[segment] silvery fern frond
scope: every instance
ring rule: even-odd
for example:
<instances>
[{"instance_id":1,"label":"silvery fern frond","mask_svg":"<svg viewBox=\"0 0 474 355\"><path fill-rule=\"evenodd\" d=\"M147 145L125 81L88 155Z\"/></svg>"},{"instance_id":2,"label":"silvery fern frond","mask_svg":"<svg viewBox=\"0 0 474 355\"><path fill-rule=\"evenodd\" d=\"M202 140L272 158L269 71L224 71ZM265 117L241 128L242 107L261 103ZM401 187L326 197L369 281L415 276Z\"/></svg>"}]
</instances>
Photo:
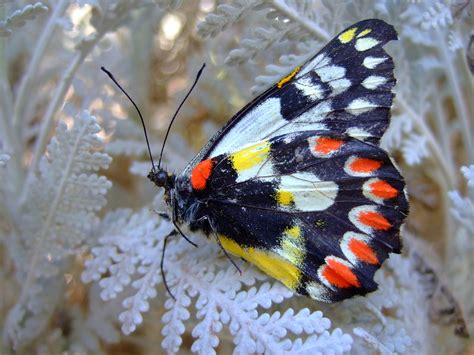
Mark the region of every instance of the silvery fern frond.
<instances>
[{"instance_id":1,"label":"silvery fern frond","mask_svg":"<svg viewBox=\"0 0 474 355\"><path fill-rule=\"evenodd\" d=\"M474 233L474 165L465 166L460 169L467 183L469 192L466 197L463 197L459 191L450 191L449 195L452 204L451 213L456 220L465 228L472 234Z\"/></svg>"},{"instance_id":2,"label":"silvery fern frond","mask_svg":"<svg viewBox=\"0 0 474 355\"><path fill-rule=\"evenodd\" d=\"M210 37L214 37L224 30L229 26L237 21L246 13L261 4L262 0L238 0L230 4L222 4L217 7L215 12L208 15L206 17L203 21L198 24L198 32L203 38Z\"/></svg>"},{"instance_id":3,"label":"silvery fern frond","mask_svg":"<svg viewBox=\"0 0 474 355\"><path fill-rule=\"evenodd\" d=\"M447 27L451 25L453 21L451 11L450 4L441 2L437 2L428 8L423 14L422 28L426 30L430 29L434 29L442 27Z\"/></svg>"},{"instance_id":4,"label":"silvery fern frond","mask_svg":"<svg viewBox=\"0 0 474 355\"><path fill-rule=\"evenodd\" d=\"M473 266L474 179L472 125L473 70L472 1L462 0L455 3L381 0L352 3L345 0L238 0L234 1L130 0L31 1L0 1L0 43L0 76L0 278L2 282L0 315L4 339L0 352L51 353L157 352L161 343L164 352L312 353L462 353L452 329L443 329L431 319L433 300L425 295L422 275L414 265L410 241L417 237L435 243L441 256L431 256L418 247L414 251L430 261L440 259L440 273L448 276L443 288L454 291L472 334L474 309L473 288L468 282ZM169 240L164 263L165 274L176 301L165 292L160 270L163 241L173 225L150 210L150 206L162 206L163 198L145 178L150 166L139 120L130 120L130 104L98 72L102 63L113 72L143 111L154 154L160 150L162 131L202 60L208 64L205 74L176 120L163 157L164 166L178 173L217 129L255 94L288 75L343 28L364 18L381 18L395 27L400 37L387 48L395 61L397 84L391 123L382 143L392 152L405 177L412 211L403 234L404 254L391 257L374 277L380 288L369 295L329 306L295 295L274 280L237 260L244 273L241 277L216 244L199 238L197 250L179 237ZM115 185L108 195L107 211L98 211L111 184L101 175L111 159L102 153L96 127L83 110L91 110L103 129L99 134L107 143L103 152L117 157L106 175ZM74 142L81 146L88 141L87 157L75 152ZM55 125L66 116L67 127L62 124L48 147ZM80 126L87 130L79 139Z\"/></svg>"},{"instance_id":5,"label":"silvery fern frond","mask_svg":"<svg viewBox=\"0 0 474 355\"><path fill-rule=\"evenodd\" d=\"M282 314L278 312L266 313L260 311L276 305L293 296L292 292L278 282L260 282L268 278L247 264L242 266L242 277L237 273L235 267L224 258L217 246L202 240L197 250L181 239L171 241L167 246L165 264L166 278L177 301L169 297L165 303L166 311L163 316L163 348L172 354L180 350L183 334L190 325L191 305L195 304L198 323L193 326L191 334L195 338L191 351L201 353L214 353L220 341L218 336L226 325L234 338L236 353L272 352L281 350L305 352L309 349L332 349L333 353L342 353L350 349L352 338L340 330L330 331L331 322L318 311L312 312L305 308L296 313L291 307ZM82 277L84 282L97 281L102 289L101 298L107 300L122 297L122 306L126 309L118 315L124 334L132 333L143 320L142 314L149 310L149 300L157 296L157 286L161 283L160 266L164 238L172 229L171 223L145 209L134 214L129 210L119 210L106 216L97 231L99 237L97 246L92 248L93 259L87 260ZM301 337L294 343L286 333ZM248 291L241 288L253 286Z\"/></svg>"},{"instance_id":6,"label":"silvery fern frond","mask_svg":"<svg viewBox=\"0 0 474 355\"><path fill-rule=\"evenodd\" d=\"M28 217L21 227L23 243L31 244L31 240L37 241L36 245L30 249L32 259L41 263L45 262L49 265L63 258L76 252L90 233L92 228L98 219L95 213L106 204L105 195L112 183L105 178L94 173L100 169L107 168L111 161L110 156L99 151L103 146L103 142L97 135L101 129L97 124L95 118L86 111L74 118L74 125L69 129L64 122L60 122L57 128L56 133L47 148L47 155L42 158L39 167L39 173L35 178L24 209L24 215ZM46 272L37 276L53 276Z\"/></svg>"},{"instance_id":7,"label":"silvery fern frond","mask_svg":"<svg viewBox=\"0 0 474 355\"><path fill-rule=\"evenodd\" d=\"M29 4L20 9L16 10L3 21L0 21L0 37L6 37L11 35L13 31L24 26L28 21L33 20L37 17L42 15L48 12L48 7L41 2L38 2L32 5Z\"/></svg>"},{"instance_id":8,"label":"silvery fern frond","mask_svg":"<svg viewBox=\"0 0 474 355\"><path fill-rule=\"evenodd\" d=\"M462 174L463 174L466 181L469 187L474 189L474 165L469 165L471 166L463 166L461 169Z\"/></svg>"},{"instance_id":9,"label":"silvery fern frond","mask_svg":"<svg viewBox=\"0 0 474 355\"><path fill-rule=\"evenodd\" d=\"M55 135L48 146L46 155L41 159L39 172L34 178L18 227L17 243L10 245L16 270L16 277L22 288L19 299L9 314L4 336L17 347L28 341L42 330L38 323L44 324L55 305L54 298L59 296L63 281L57 276L69 262L68 257L78 253L79 249L90 235L94 225L99 221L95 213L105 205L105 194L112 184L105 177L97 175L96 170L107 168L111 161L109 155L100 152L104 144L97 134L102 130L97 124L95 118L86 111L74 118L73 126L68 128L65 123L60 122Z\"/></svg>"},{"instance_id":10,"label":"silvery fern frond","mask_svg":"<svg viewBox=\"0 0 474 355\"><path fill-rule=\"evenodd\" d=\"M7 163L10 159L10 156L8 154L0 153L0 170L1 168L0 173L0 178L2 178L3 168L5 167Z\"/></svg>"},{"instance_id":11,"label":"silvery fern frond","mask_svg":"<svg viewBox=\"0 0 474 355\"><path fill-rule=\"evenodd\" d=\"M5 175L5 169L7 164L10 159L10 157L8 154L0 153L0 206L0 218L4 217L4 213L7 209L5 202L4 190L6 187L4 173Z\"/></svg>"}]
</instances>

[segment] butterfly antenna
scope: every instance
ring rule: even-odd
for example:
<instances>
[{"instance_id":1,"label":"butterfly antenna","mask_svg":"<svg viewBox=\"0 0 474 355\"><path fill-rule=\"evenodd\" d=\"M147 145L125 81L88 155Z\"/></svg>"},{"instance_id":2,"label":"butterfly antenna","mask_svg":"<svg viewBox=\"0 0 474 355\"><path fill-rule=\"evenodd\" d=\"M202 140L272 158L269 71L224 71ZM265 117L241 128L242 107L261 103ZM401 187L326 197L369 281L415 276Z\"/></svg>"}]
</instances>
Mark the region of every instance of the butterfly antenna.
<instances>
[{"instance_id":1,"label":"butterfly antenna","mask_svg":"<svg viewBox=\"0 0 474 355\"><path fill-rule=\"evenodd\" d=\"M181 108L188 97L191 93L198 81L204 69L206 64L204 63L198 72L196 76L195 80L193 84L186 95L181 102L172 118L167 130L163 143L161 150L158 164L158 168L160 168L164 149L171 127Z\"/></svg>"},{"instance_id":2,"label":"butterfly antenna","mask_svg":"<svg viewBox=\"0 0 474 355\"><path fill-rule=\"evenodd\" d=\"M153 158L151 152L149 141L143 117L138 107L134 101L129 95L122 87L114 77L113 74L102 66L100 70L104 71L117 86L126 96L130 101L133 105L138 113L139 116L143 127L145 137L149 155L151 163L152 163L152 170L155 171L155 166ZM160 162L161 160L161 155L160 157Z\"/></svg>"}]
</instances>

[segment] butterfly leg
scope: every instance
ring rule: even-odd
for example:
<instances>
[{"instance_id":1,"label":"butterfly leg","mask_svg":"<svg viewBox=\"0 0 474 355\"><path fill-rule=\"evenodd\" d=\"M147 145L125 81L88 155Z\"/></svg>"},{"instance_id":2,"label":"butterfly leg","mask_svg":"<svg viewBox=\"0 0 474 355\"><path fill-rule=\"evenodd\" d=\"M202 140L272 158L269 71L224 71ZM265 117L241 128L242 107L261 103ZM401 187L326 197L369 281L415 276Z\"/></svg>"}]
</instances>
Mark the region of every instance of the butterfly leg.
<instances>
[{"instance_id":1,"label":"butterfly leg","mask_svg":"<svg viewBox=\"0 0 474 355\"><path fill-rule=\"evenodd\" d=\"M177 217L175 211L177 211L177 209L176 202L174 198L172 198L173 203L172 207L172 211L174 211L172 214L172 222L174 226L176 229L185 240L195 247L198 247L198 245L191 241L182 231L178 225L176 219L177 221Z\"/></svg>"},{"instance_id":2,"label":"butterfly leg","mask_svg":"<svg viewBox=\"0 0 474 355\"><path fill-rule=\"evenodd\" d=\"M172 231L172 232L167 235L164 239L164 240L161 259L160 266L161 273L163 281L163 282L168 293L171 297L172 299L176 301L175 297L172 293L167 283L165 274L164 269L164 262L166 246L169 238L173 236L175 236L179 233L175 230Z\"/></svg>"},{"instance_id":3,"label":"butterfly leg","mask_svg":"<svg viewBox=\"0 0 474 355\"><path fill-rule=\"evenodd\" d=\"M164 211L161 211L153 209L152 211L154 212L164 219L168 221L171 219L168 213Z\"/></svg>"},{"instance_id":4,"label":"butterfly leg","mask_svg":"<svg viewBox=\"0 0 474 355\"><path fill-rule=\"evenodd\" d=\"M223 247L216 230L213 222L211 218L210 220L207 216L203 217L207 219L215 237L217 243L225 255L235 267L238 271L240 275L242 275L242 271L232 258L228 253L224 247Z\"/></svg>"},{"instance_id":5,"label":"butterfly leg","mask_svg":"<svg viewBox=\"0 0 474 355\"><path fill-rule=\"evenodd\" d=\"M195 247L198 247L198 245L189 239L181 230L175 220L172 221L176 229L185 240L189 243Z\"/></svg>"},{"instance_id":6,"label":"butterfly leg","mask_svg":"<svg viewBox=\"0 0 474 355\"><path fill-rule=\"evenodd\" d=\"M223 247L219 238L217 234L215 233L214 233L216 240L219 246L224 253L226 257L227 257L237 270L240 274L241 276L242 274L242 272L238 265L236 263L228 253L224 247Z\"/></svg>"}]
</instances>

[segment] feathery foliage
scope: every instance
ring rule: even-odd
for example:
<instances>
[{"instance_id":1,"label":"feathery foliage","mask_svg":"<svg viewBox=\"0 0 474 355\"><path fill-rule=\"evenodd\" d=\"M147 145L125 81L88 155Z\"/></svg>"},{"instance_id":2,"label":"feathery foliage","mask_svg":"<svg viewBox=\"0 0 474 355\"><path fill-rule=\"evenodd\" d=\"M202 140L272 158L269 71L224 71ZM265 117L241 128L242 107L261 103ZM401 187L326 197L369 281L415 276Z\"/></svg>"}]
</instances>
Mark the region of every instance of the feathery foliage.
<instances>
[{"instance_id":1,"label":"feathery foliage","mask_svg":"<svg viewBox=\"0 0 474 355\"><path fill-rule=\"evenodd\" d=\"M180 1L122 0L59 0L25 5L23 1L0 2L0 276L2 283L0 314L2 337L0 352L70 353L156 352L159 345L170 354L187 349L197 353L231 352L245 353L454 353L470 345L456 334L462 324L471 334L474 329L474 289L469 281L474 265L474 189L473 108L469 101L474 95L472 51L473 1L436 2L295 0ZM202 80L179 116L164 154L164 163L178 173L215 131L256 94L288 74L347 25L366 18L380 18L396 26L400 39L388 48L396 64L397 86L391 125L383 139L383 146L391 151L407 179L411 210L404 234L404 255L391 257L375 277L381 288L372 294L330 306L297 296L250 265L240 263L244 275L240 276L216 246L198 235L189 236L200 245L196 249L180 238L169 241L164 267L175 301L166 293L159 270L164 237L172 230L172 224L154 212L164 208L162 194L144 178L150 167L140 125L130 105L99 70L101 64L110 69L135 99L145 115L154 154L161 148L159 139L178 103L203 60L208 64Z\"/></svg>"}]
</instances>

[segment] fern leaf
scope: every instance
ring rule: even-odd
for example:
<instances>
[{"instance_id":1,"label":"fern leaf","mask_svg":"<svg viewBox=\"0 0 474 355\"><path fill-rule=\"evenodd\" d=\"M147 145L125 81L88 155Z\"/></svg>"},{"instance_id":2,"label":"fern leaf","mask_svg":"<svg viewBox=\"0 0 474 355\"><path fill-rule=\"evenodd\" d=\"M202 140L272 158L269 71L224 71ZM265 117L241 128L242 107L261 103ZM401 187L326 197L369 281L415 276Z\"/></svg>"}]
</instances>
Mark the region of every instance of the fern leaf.
<instances>
[{"instance_id":1,"label":"fern leaf","mask_svg":"<svg viewBox=\"0 0 474 355\"><path fill-rule=\"evenodd\" d=\"M100 130L95 118L86 111L74 118L74 125L70 129L63 123L59 124L56 133L48 147L46 156L41 159L39 173L32 184L27 204L22 214L20 226L19 249L13 254L17 272L17 279L21 282L22 290L19 300L10 312L5 330L7 339L17 347L32 339L42 330L55 306L55 299L60 296L63 285L62 279L56 276L66 267L68 261L67 257L78 252L98 220L94 213L105 205L105 194L112 185L105 177L91 173L109 165L111 159L108 155L99 152L103 144L97 135Z\"/></svg>"},{"instance_id":2,"label":"fern leaf","mask_svg":"<svg viewBox=\"0 0 474 355\"><path fill-rule=\"evenodd\" d=\"M38 2L32 5L27 5L20 9L15 11L7 17L5 21L0 21L0 37L5 37L10 36L15 29L23 27L29 21L33 20L37 17L42 15L48 12L48 7L41 3L42 2Z\"/></svg>"}]
</instances>

